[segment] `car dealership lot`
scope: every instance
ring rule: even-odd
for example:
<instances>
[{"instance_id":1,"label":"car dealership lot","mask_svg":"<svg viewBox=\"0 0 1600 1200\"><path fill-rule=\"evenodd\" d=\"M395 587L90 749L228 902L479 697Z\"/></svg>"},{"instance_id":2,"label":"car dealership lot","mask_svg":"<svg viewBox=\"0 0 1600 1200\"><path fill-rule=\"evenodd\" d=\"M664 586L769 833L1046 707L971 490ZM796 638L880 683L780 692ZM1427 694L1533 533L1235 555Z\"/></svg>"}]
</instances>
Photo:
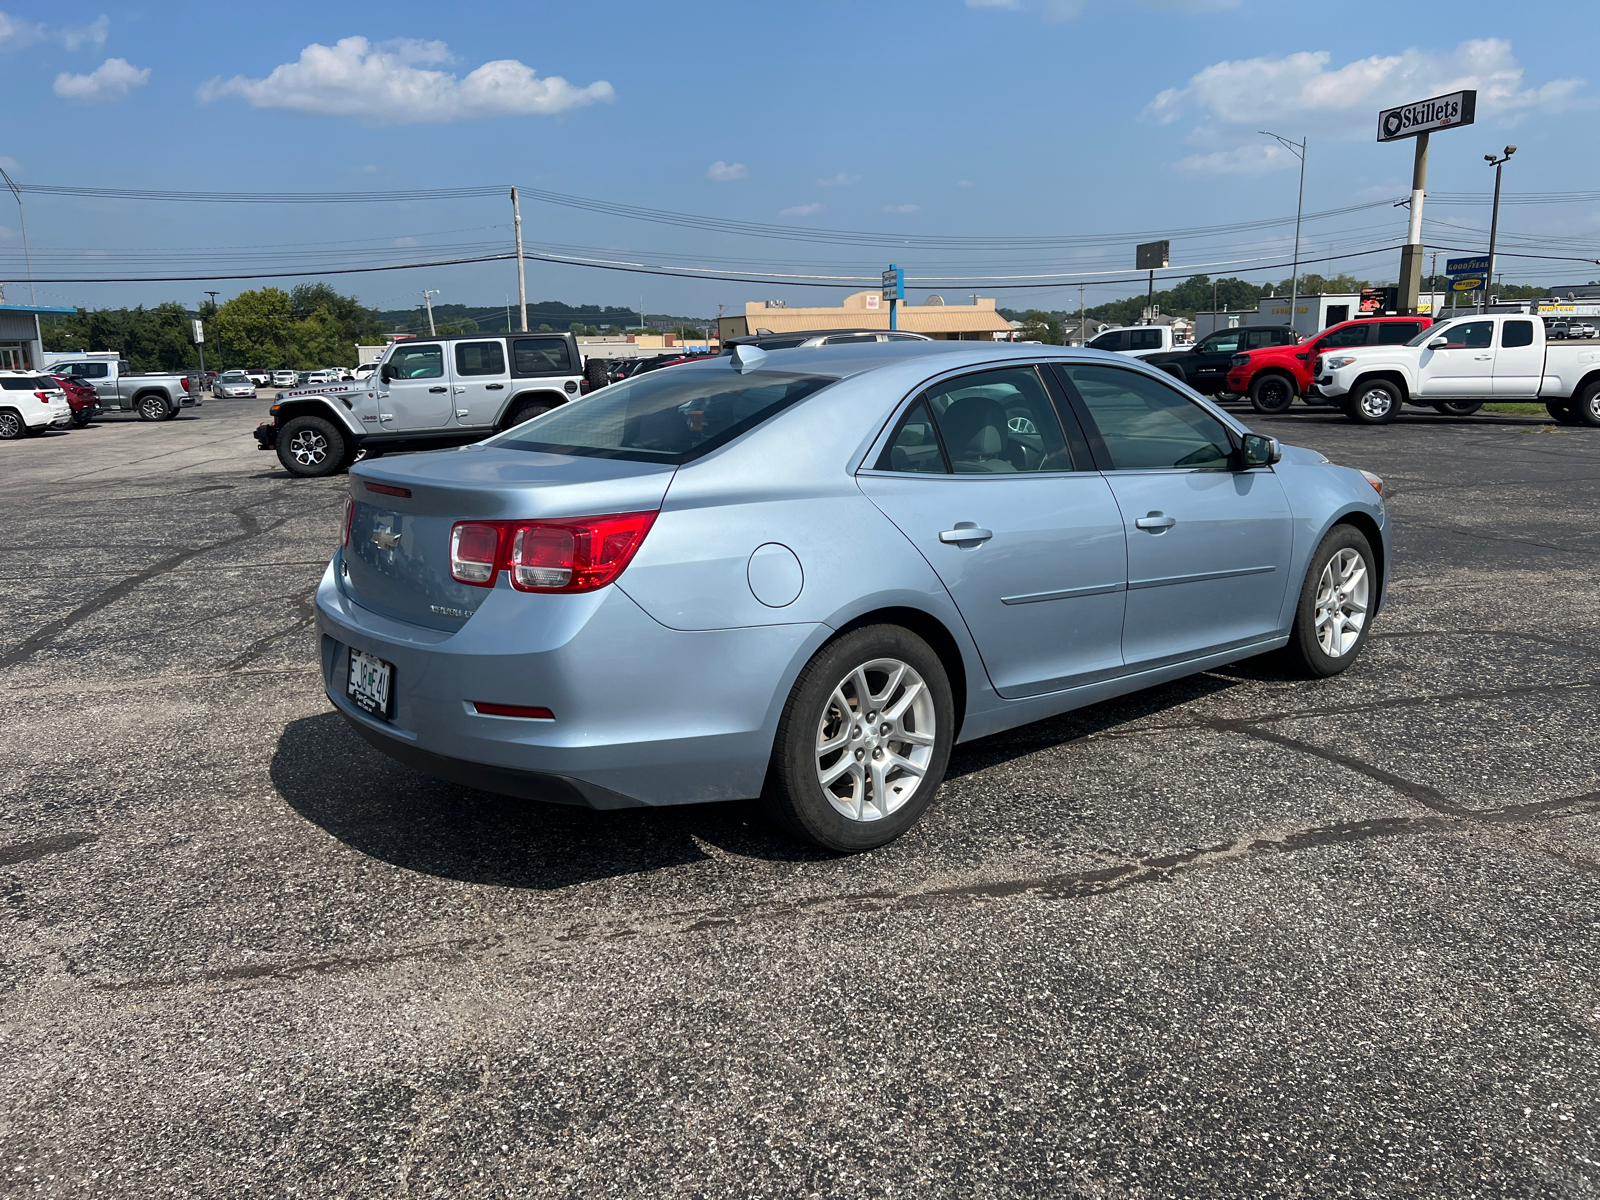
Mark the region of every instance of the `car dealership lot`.
<instances>
[{"instance_id":1,"label":"car dealership lot","mask_svg":"<svg viewBox=\"0 0 1600 1200\"><path fill-rule=\"evenodd\" d=\"M1351 672L1314 684L1248 662L957 749L938 803L901 841L869 855L837 859L779 838L747 804L601 813L508 801L413 774L361 744L320 695L310 597L337 537L345 480L293 480L248 437L266 402L215 400L166 424L116 419L0 447L5 624L0 633L0 883L7 905L0 1094L6 1194L453 1195L1592 1195L1600 1171L1600 754L1594 743L1600 664L1600 434L1531 417L1410 415L1376 429L1301 407L1252 426L1385 477L1397 526L1391 602Z\"/></svg>"}]
</instances>

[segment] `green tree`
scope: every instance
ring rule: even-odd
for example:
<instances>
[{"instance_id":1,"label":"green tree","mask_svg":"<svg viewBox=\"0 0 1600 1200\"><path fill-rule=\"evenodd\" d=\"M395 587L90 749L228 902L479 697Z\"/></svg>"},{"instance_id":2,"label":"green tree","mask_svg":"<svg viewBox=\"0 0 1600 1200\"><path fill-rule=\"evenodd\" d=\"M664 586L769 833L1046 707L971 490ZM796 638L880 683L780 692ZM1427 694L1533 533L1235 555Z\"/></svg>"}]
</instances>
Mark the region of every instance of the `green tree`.
<instances>
[{"instance_id":1,"label":"green tree","mask_svg":"<svg viewBox=\"0 0 1600 1200\"><path fill-rule=\"evenodd\" d=\"M1024 312L1021 317L1022 327L1018 332L1019 340L1040 342L1046 344L1061 344L1061 323L1059 319L1042 310L1032 309Z\"/></svg>"},{"instance_id":2,"label":"green tree","mask_svg":"<svg viewBox=\"0 0 1600 1200\"><path fill-rule=\"evenodd\" d=\"M298 367L291 334L296 323L289 294L278 288L268 287L259 290L243 292L220 306L215 321L215 343L225 366Z\"/></svg>"}]
</instances>

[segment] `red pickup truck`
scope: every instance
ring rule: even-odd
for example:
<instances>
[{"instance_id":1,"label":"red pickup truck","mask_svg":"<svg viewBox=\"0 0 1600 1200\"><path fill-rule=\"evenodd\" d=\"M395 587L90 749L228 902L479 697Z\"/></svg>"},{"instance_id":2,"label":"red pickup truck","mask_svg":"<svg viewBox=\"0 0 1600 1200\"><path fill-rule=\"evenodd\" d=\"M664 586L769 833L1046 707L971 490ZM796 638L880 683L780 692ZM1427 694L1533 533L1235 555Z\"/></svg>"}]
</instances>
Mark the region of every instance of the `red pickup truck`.
<instances>
[{"instance_id":1,"label":"red pickup truck","mask_svg":"<svg viewBox=\"0 0 1600 1200\"><path fill-rule=\"evenodd\" d=\"M1297 395L1304 397L1313 380L1313 368L1318 354L1338 348L1358 346L1403 344L1434 322L1426 316L1360 318L1333 325L1315 337L1292 346L1274 346L1237 354L1230 360L1225 389L1237 395L1247 395L1256 411L1269 414L1286 412Z\"/></svg>"}]
</instances>

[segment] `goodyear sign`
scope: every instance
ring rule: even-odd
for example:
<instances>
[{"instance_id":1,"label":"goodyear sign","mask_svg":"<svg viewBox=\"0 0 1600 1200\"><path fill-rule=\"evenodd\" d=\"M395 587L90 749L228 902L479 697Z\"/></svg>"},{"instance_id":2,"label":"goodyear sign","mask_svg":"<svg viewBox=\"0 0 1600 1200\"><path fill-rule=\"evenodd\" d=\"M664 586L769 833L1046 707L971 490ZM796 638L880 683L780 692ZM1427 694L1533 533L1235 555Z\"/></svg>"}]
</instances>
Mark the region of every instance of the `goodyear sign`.
<instances>
[{"instance_id":1,"label":"goodyear sign","mask_svg":"<svg viewBox=\"0 0 1600 1200\"><path fill-rule=\"evenodd\" d=\"M1487 255L1446 260L1446 274L1453 277L1468 275L1482 276L1487 274L1489 270L1489 261Z\"/></svg>"},{"instance_id":2,"label":"goodyear sign","mask_svg":"<svg viewBox=\"0 0 1600 1200\"><path fill-rule=\"evenodd\" d=\"M1461 91L1384 110L1379 113L1377 141L1381 143L1404 139L1421 134L1475 123L1476 90Z\"/></svg>"}]
</instances>

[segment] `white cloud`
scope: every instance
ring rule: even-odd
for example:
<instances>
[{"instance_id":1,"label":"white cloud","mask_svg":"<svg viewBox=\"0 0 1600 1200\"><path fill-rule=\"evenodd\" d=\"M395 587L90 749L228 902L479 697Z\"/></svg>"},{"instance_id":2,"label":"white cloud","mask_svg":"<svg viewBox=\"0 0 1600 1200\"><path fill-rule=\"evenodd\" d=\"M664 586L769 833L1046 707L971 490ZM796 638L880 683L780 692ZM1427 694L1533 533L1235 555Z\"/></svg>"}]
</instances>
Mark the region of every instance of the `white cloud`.
<instances>
[{"instance_id":1,"label":"white cloud","mask_svg":"<svg viewBox=\"0 0 1600 1200\"><path fill-rule=\"evenodd\" d=\"M717 160L707 169L707 177L712 180L722 182L741 180L748 177L748 169L743 163L727 163L721 160Z\"/></svg>"},{"instance_id":2,"label":"white cloud","mask_svg":"<svg viewBox=\"0 0 1600 1200\"><path fill-rule=\"evenodd\" d=\"M969 188L973 186L973 181L965 179L957 181L957 186L963 188Z\"/></svg>"},{"instance_id":3,"label":"white cloud","mask_svg":"<svg viewBox=\"0 0 1600 1200\"><path fill-rule=\"evenodd\" d=\"M1180 172L1190 175L1258 175L1282 169L1298 169L1299 159L1277 143L1263 145L1252 143L1230 149L1188 156L1178 161L1176 167Z\"/></svg>"},{"instance_id":4,"label":"white cloud","mask_svg":"<svg viewBox=\"0 0 1600 1200\"><path fill-rule=\"evenodd\" d=\"M1243 125L1283 119L1287 114L1309 119L1326 131L1355 136L1372 130L1378 108L1466 88L1477 89L1479 115L1515 115L1535 109L1555 113L1581 105L1582 80L1555 80L1535 87L1524 86L1524 71L1503 39L1466 40L1448 52L1410 48L1397 55L1360 59L1329 69L1332 57L1328 51L1305 51L1283 56L1219 62L1203 69L1183 86L1162 91L1145 107L1144 116L1161 124L1170 123L1193 111L1224 123Z\"/></svg>"},{"instance_id":5,"label":"white cloud","mask_svg":"<svg viewBox=\"0 0 1600 1200\"><path fill-rule=\"evenodd\" d=\"M125 99L132 89L146 84L151 73L151 68L136 68L123 58L110 58L89 74L60 73L54 80L53 91L58 96L70 100L87 103L118 101Z\"/></svg>"},{"instance_id":6,"label":"white cloud","mask_svg":"<svg viewBox=\"0 0 1600 1200\"><path fill-rule=\"evenodd\" d=\"M394 238L391 244L396 247L415 247L420 244L417 238L408 236Z\"/></svg>"},{"instance_id":7,"label":"white cloud","mask_svg":"<svg viewBox=\"0 0 1600 1200\"><path fill-rule=\"evenodd\" d=\"M779 215L785 217L803 217L815 214L824 210L824 205L820 203L809 203L784 209L780 211Z\"/></svg>"},{"instance_id":8,"label":"white cloud","mask_svg":"<svg viewBox=\"0 0 1600 1200\"><path fill-rule=\"evenodd\" d=\"M819 187L849 186L859 182L861 176L848 174L843 171L833 176L816 180L815 185Z\"/></svg>"},{"instance_id":9,"label":"white cloud","mask_svg":"<svg viewBox=\"0 0 1600 1200\"><path fill-rule=\"evenodd\" d=\"M512 58L482 64L462 78L446 71L423 69L454 61L445 43L406 38L377 44L357 36L341 39L332 47L314 43L304 49L297 61L279 65L266 78L213 79L201 85L196 96L203 103L230 96L241 98L253 107L362 118L376 124L444 122L500 116L547 115L614 98L614 89L604 80L579 88L558 75L539 79L534 69Z\"/></svg>"},{"instance_id":10,"label":"white cloud","mask_svg":"<svg viewBox=\"0 0 1600 1200\"><path fill-rule=\"evenodd\" d=\"M8 156L0 155L0 168L13 173L20 171L20 164L14 159Z\"/></svg>"},{"instance_id":11,"label":"white cloud","mask_svg":"<svg viewBox=\"0 0 1600 1200\"><path fill-rule=\"evenodd\" d=\"M921 206L913 204L901 204L899 205L887 205L883 206L882 211L886 213L891 213L902 214L918 212Z\"/></svg>"},{"instance_id":12,"label":"white cloud","mask_svg":"<svg viewBox=\"0 0 1600 1200\"><path fill-rule=\"evenodd\" d=\"M77 50L87 45L97 49L105 43L109 27L109 18L103 15L87 26L51 29L41 24L0 11L0 50L19 49L41 42L49 41L59 43L69 50Z\"/></svg>"}]
</instances>

